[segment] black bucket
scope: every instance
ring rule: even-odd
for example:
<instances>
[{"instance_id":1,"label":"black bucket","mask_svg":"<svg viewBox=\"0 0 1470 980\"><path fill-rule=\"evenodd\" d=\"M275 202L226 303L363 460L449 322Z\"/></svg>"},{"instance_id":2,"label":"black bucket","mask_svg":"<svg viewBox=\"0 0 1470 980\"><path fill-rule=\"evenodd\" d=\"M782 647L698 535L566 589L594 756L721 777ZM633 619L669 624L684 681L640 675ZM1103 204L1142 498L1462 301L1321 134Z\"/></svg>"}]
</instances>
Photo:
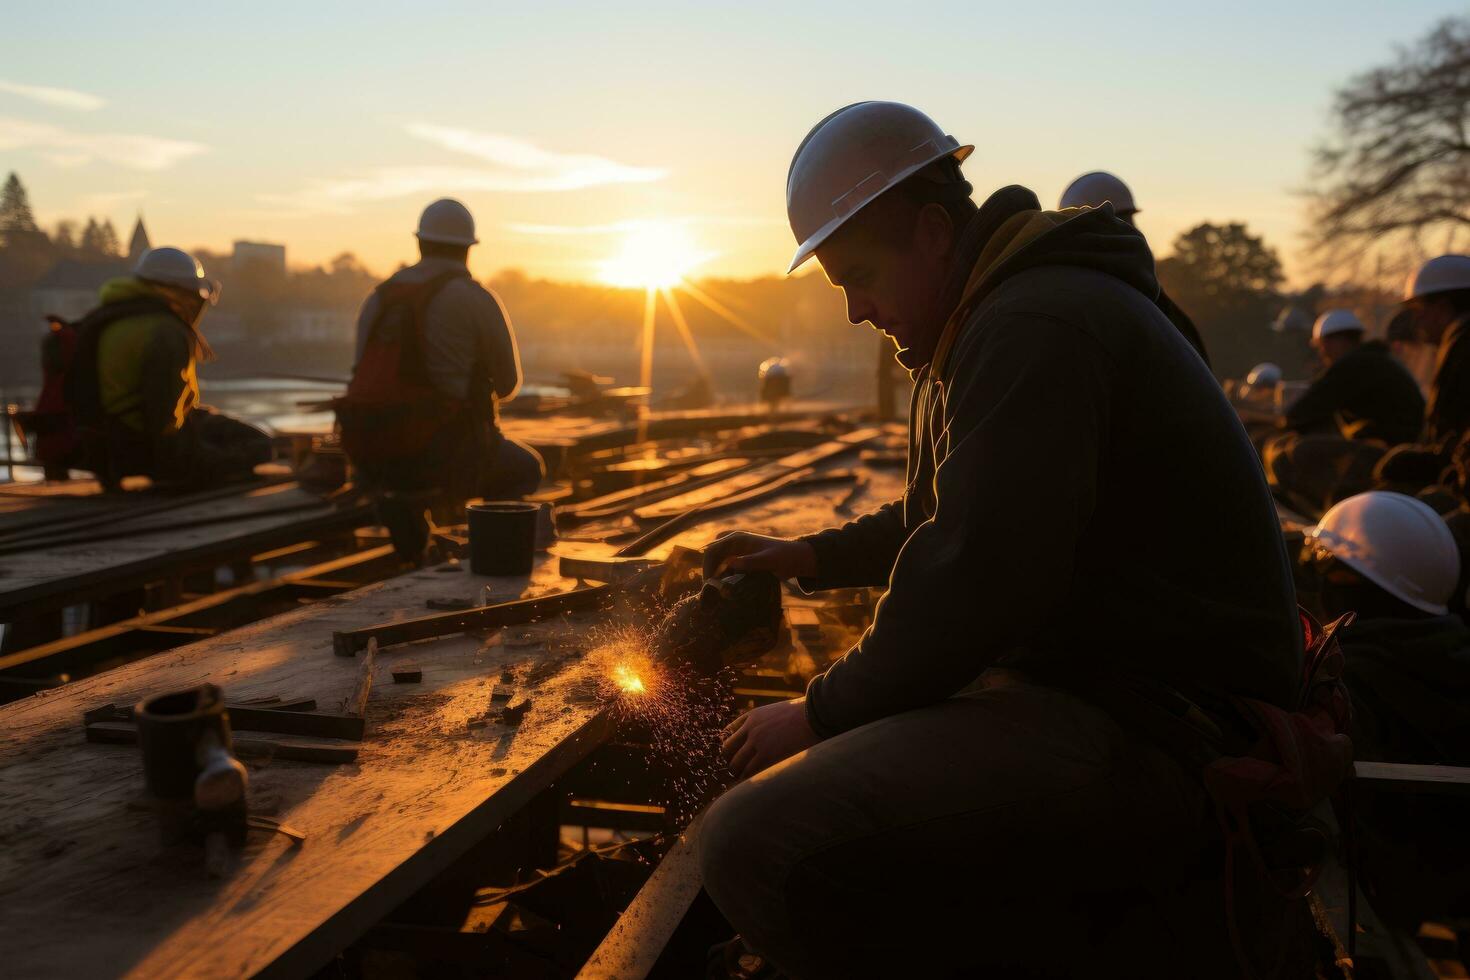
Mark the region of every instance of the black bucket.
<instances>
[{"instance_id":1,"label":"black bucket","mask_svg":"<svg viewBox=\"0 0 1470 980\"><path fill-rule=\"evenodd\" d=\"M161 799L192 799L196 780L201 770L198 747L208 734L227 749L231 743L229 722L221 689L211 684L203 684L196 688L149 698L138 704L133 711L144 761L145 780L150 794Z\"/></svg>"},{"instance_id":2,"label":"black bucket","mask_svg":"<svg viewBox=\"0 0 1470 980\"><path fill-rule=\"evenodd\" d=\"M493 576L528 575L532 571L537 532L539 504L517 501L491 501L468 506L469 547L471 572L476 575Z\"/></svg>"}]
</instances>

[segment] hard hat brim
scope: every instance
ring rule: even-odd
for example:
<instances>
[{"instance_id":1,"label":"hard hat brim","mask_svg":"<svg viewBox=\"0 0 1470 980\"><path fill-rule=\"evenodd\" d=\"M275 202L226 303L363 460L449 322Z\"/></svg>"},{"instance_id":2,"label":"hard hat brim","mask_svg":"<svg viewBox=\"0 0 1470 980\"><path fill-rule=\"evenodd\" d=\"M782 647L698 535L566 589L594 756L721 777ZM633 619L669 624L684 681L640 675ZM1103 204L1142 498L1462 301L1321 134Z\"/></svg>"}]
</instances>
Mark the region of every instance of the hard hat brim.
<instances>
[{"instance_id":1,"label":"hard hat brim","mask_svg":"<svg viewBox=\"0 0 1470 980\"><path fill-rule=\"evenodd\" d=\"M920 170L942 159L952 158L959 164L971 155L975 148L973 143L942 151L902 170L887 181L884 185L864 197L858 204L845 214L835 216L800 243L786 272L788 276L808 260L826 240L880 196Z\"/></svg>"},{"instance_id":2,"label":"hard hat brim","mask_svg":"<svg viewBox=\"0 0 1470 980\"><path fill-rule=\"evenodd\" d=\"M416 232L415 236L419 241L468 247L479 243L479 239L474 237L466 238L458 236L436 235L430 233Z\"/></svg>"},{"instance_id":3,"label":"hard hat brim","mask_svg":"<svg viewBox=\"0 0 1470 980\"><path fill-rule=\"evenodd\" d=\"M1398 584L1393 582L1366 563L1339 549L1332 547L1332 532L1325 533L1321 525L1314 525L1303 532L1305 538L1332 554L1334 558L1397 599L1424 612L1434 615L1445 615L1449 612L1447 605L1435 603L1409 595Z\"/></svg>"}]
</instances>

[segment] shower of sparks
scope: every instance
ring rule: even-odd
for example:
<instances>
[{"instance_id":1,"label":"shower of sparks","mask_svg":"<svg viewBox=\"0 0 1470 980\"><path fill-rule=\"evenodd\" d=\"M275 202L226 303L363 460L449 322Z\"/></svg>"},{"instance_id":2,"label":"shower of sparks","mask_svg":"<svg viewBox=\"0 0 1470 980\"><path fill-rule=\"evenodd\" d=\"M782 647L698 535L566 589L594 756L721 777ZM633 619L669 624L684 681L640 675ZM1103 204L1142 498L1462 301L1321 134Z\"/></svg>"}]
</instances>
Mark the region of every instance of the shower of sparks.
<instances>
[{"instance_id":1,"label":"shower of sparks","mask_svg":"<svg viewBox=\"0 0 1470 980\"><path fill-rule=\"evenodd\" d=\"M662 787L654 803L665 807L681 825L723 788L730 775L719 755L721 731L733 713L732 683L704 678L688 667L659 663L653 656L648 638L636 628L623 627L606 636L588 655L599 677L599 698L608 706L622 735L648 743L648 771Z\"/></svg>"}]
</instances>

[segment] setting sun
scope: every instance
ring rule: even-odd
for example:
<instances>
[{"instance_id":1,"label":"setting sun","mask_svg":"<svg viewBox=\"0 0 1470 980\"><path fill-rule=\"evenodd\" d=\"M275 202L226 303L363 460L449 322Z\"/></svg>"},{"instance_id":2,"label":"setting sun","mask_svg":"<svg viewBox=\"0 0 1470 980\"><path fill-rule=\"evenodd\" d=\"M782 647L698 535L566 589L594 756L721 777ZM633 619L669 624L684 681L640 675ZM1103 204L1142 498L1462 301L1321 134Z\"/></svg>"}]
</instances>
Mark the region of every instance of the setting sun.
<instances>
[{"instance_id":1,"label":"setting sun","mask_svg":"<svg viewBox=\"0 0 1470 980\"><path fill-rule=\"evenodd\" d=\"M710 253L700 252L686 229L679 225L667 222L641 222L627 231L616 254L599 264L598 277L605 284L630 288L667 288L679 283L688 271L712 257Z\"/></svg>"}]
</instances>

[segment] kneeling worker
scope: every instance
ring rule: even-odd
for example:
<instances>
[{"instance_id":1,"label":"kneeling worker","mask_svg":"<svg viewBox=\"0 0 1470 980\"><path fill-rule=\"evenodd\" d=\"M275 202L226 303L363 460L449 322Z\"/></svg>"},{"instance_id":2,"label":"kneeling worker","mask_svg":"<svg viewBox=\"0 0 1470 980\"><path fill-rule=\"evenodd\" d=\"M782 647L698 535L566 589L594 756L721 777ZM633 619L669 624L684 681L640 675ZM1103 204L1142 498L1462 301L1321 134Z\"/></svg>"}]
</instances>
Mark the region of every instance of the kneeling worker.
<instances>
[{"instance_id":1,"label":"kneeling worker","mask_svg":"<svg viewBox=\"0 0 1470 980\"><path fill-rule=\"evenodd\" d=\"M1063 209L1081 207L1098 208L1104 203L1111 203L1119 217L1136 227L1136 215L1140 210L1135 204L1131 191L1121 179L1108 172L1096 171L1079 176L1064 190L1058 206ZM1164 313L1208 365L1210 361L1203 339L1191 318L1160 288L1156 302Z\"/></svg>"},{"instance_id":2,"label":"kneeling worker","mask_svg":"<svg viewBox=\"0 0 1470 980\"><path fill-rule=\"evenodd\" d=\"M1045 213L1029 189L1003 187L977 208L959 165L971 152L915 108L868 101L829 114L800 144L788 174L787 210L798 245L792 270L814 255L845 297L851 323L869 322L895 342L914 383L907 496L842 527L792 541L736 532L706 550L705 573L764 569L812 588L888 585L869 631L798 699L756 708L732 724L724 749L739 782L709 809L699 838L707 891L749 944L791 977L948 976L979 968L1001 975L1198 976L1207 961L1234 976L1217 862L1201 859L1219 840L1197 766L1181 761L1099 693L1133 683L1208 707L1233 694L1290 707L1299 691L1303 644L1286 550L1253 448L1211 372L1156 305L1158 289L1146 241L1110 208ZM1125 943L1124 924L1142 925L1148 941ZM1180 889L1205 888L1198 905L1174 900ZM1142 530L1187 526L1189 549L1173 535ZM881 907L884 928L853 930Z\"/></svg>"},{"instance_id":3,"label":"kneeling worker","mask_svg":"<svg viewBox=\"0 0 1470 980\"><path fill-rule=\"evenodd\" d=\"M65 380L66 398L82 432L75 466L93 471L105 485L113 486L126 475L145 475L157 481L199 487L251 477L255 465L271 459L270 436L252 425L200 406L197 361L213 356L198 327L207 308L218 301L219 284L207 278L200 263L181 249L160 246L142 254L132 276L109 280L100 290L101 305L76 324L77 346Z\"/></svg>"},{"instance_id":4,"label":"kneeling worker","mask_svg":"<svg viewBox=\"0 0 1470 980\"><path fill-rule=\"evenodd\" d=\"M428 540L423 511L438 505L454 515L470 497L515 498L535 492L545 472L542 460L534 450L501 434L498 424L497 402L512 398L522 383L519 356L509 319L498 298L473 279L466 264L469 248L477 242L472 214L458 200L440 199L423 210L417 232L421 260L380 284L363 306L358 323L357 360L349 389L337 406L344 448L370 488L378 493L383 516L400 554L417 558Z\"/></svg>"},{"instance_id":5,"label":"kneeling worker","mask_svg":"<svg viewBox=\"0 0 1470 980\"><path fill-rule=\"evenodd\" d=\"M1264 446L1263 458L1272 488L1296 507L1316 514L1339 500L1372 487L1374 467L1390 447L1416 440L1423 426L1425 401L1417 383L1382 341L1364 341L1365 327L1351 310L1335 309L1322 314L1314 323L1312 343L1323 363L1324 371L1302 395L1286 409L1281 425L1288 432Z\"/></svg>"},{"instance_id":6,"label":"kneeling worker","mask_svg":"<svg viewBox=\"0 0 1470 980\"><path fill-rule=\"evenodd\" d=\"M1358 618L1339 632L1353 705L1353 741L1357 758L1381 762L1470 766L1470 628L1448 609L1462 583L1460 550L1447 523L1423 501L1401 494L1374 490L1337 503L1308 534L1302 555L1319 587L1319 604L1328 619L1353 611ZM1358 846L1360 872L1376 913L1411 931L1425 920L1456 915L1470 902L1470 844L1463 833L1470 809L1465 800L1397 793L1374 794L1366 788L1355 791L1354 810L1363 831Z\"/></svg>"}]
</instances>

